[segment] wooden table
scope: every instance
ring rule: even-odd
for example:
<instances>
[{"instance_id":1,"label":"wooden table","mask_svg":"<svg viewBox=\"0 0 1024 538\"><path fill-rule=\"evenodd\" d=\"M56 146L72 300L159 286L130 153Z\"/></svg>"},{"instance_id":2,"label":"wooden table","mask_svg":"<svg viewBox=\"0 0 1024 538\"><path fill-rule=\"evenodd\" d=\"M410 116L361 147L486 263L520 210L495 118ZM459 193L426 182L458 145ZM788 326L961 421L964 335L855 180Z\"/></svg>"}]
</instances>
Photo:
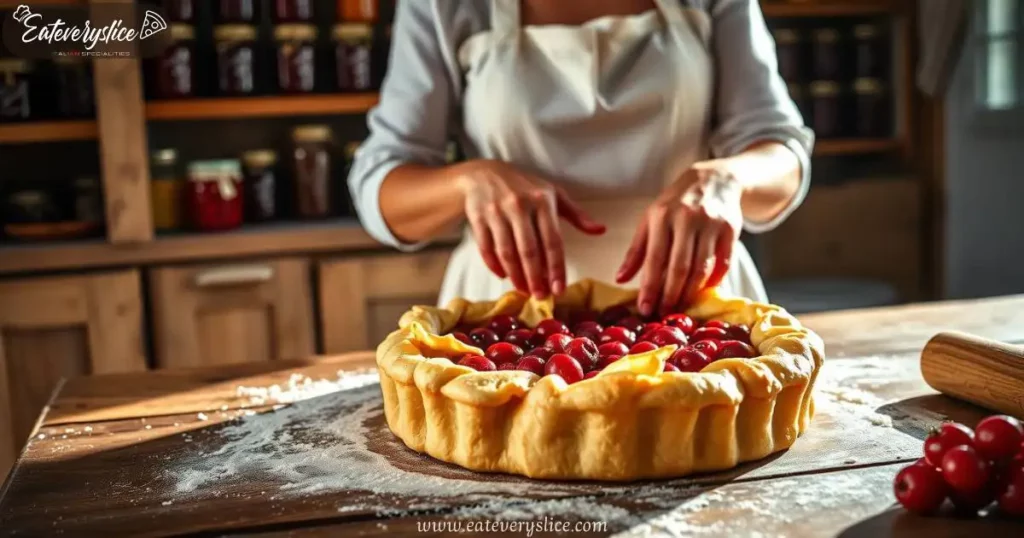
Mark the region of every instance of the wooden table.
<instances>
[{"instance_id":1,"label":"wooden table","mask_svg":"<svg viewBox=\"0 0 1024 538\"><path fill-rule=\"evenodd\" d=\"M0 496L0 536L165 535L346 536L444 536L458 525L476 525L468 535L526 536L525 526L532 523L535 537L556 525L605 524L605 528L579 535L762 536L1023 536L1024 524L989 516L975 520L916 517L895 507L890 482L901 465L919 457L925 430L947 417L973 424L985 411L934 393L921 381L917 363L922 345L937 331L955 329L1012 342L1024 342L1024 296L997 299L834 313L804 317L804 322L824 336L829 357L817 386L818 413L811 428L789 451L730 471L676 480L627 484L533 482L515 477L474 474L408 451L389 434L381 418L379 389L372 382L372 353L359 353L315 360L71 379L56 390ZM515 524L521 532L500 532Z\"/></svg>"}]
</instances>

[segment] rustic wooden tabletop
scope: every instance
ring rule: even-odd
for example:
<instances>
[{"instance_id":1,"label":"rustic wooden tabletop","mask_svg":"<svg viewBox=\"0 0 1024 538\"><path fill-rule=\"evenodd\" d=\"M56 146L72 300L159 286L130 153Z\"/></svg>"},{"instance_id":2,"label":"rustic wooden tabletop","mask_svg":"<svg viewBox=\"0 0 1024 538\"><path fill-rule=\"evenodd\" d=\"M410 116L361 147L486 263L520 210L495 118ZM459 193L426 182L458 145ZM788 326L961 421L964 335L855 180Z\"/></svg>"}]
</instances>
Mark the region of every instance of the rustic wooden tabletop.
<instances>
[{"instance_id":1,"label":"rustic wooden tabletop","mask_svg":"<svg viewBox=\"0 0 1024 538\"><path fill-rule=\"evenodd\" d=\"M894 505L890 482L901 465L918 458L926 429L948 417L973 425L985 411L935 393L920 379L919 354L926 340L941 330L959 330L1011 342L1024 342L1024 296L978 301L932 304L806 316L803 321L824 337L829 358L817 382L817 413L812 427L789 451L725 472L674 480L623 484L544 482L499 475L478 475L411 452L392 437L384 424L371 352L301 361L243 365L190 371L165 371L73 379L58 388L0 494L0 536L167 535L332 536L447 536L461 529L468 536L545 536L556 530L576 530L580 536L929 536L1023 536L1024 524L989 516L976 519L926 518L907 514Z\"/></svg>"}]
</instances>

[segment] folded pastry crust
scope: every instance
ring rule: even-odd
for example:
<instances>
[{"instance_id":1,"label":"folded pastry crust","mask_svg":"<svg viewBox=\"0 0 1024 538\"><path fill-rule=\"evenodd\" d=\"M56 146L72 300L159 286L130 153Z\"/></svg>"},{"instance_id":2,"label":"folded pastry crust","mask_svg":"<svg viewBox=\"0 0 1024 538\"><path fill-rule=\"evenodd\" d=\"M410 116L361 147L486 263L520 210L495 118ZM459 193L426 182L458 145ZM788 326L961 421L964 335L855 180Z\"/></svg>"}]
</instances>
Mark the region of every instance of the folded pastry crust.
<instances>
[{"instance_id":1,"label":"folded pastry crust","mask_svg":"<svg viewBox=\"0 0 1024 538\"><path fill-rule=\"evenodd\" d=\"M586 279L569 287L561 297L539 301L513 291L489 302L451 301L444 309L417 306L402 316L398 329L381 342L376 354L387 422L391 430L412 449L475 471L513 473L535 478L616 480L681 476L696 472L722 470L788 448L807 427L814 411L812 388L824 358L823 341L780 307L720 295L716 289L704 292L686 313L698 319L716 319L751 327L751 341L762 356L751 359L719 359L698 373L661 372L664 363L676 346L624 357L593 378L569 386L558 376L541 377L526 371L477 372L445 358L483 351L443 334L460 324L479 325L500 314L516 315L531 327L565 309L587 308L598 311L635 302L637 292Z\"/></svg>"}]
</instances>

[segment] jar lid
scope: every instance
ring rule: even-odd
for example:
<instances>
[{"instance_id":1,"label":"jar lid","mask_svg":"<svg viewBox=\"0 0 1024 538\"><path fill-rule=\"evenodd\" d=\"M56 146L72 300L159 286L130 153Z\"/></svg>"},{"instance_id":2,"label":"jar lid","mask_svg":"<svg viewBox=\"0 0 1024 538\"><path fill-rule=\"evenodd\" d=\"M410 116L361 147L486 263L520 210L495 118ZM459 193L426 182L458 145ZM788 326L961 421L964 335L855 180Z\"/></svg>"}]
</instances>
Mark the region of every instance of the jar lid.
<instances>
[{"instance_id":1,"label":"jar lid","mask_svg":"<svg viewBox=\"0 0 1024 538\"><path fill-rule=\"evenodd\" d=\"M314 25L302 24L281 24L274 27L274 36L276 40L283 41L293 40L308 41L316 40L317 30Z\"/></svg>"},{"instance_id":2,"label":"jar lid","mask_svg":"<svg viewBox=\"0 0 1024 538\"><path fill-rule=\"evenodd\" d=\"M820 97L836 96L840 91L840 85L834 81L813 81L810 86L810 92L812 96Z\"/></svg>"},{"instance_id":3,"label":"jar lid","mask_svg":"<svg viewBox=\"0 0 1024 538\"><path fill-rule=\"evenodd\" d=\"M164 166L176 164L177 158L177 150L170 148L156 150L152 153L151 160L153 164Z\"/></svg>"},{"instance_id":4,"label":"jar lid","mask_svg":"<svg viewBox=\"0 0 1024 538\"><path fill-rule=\"evenodd\" d=\"M367 24L353 23L335 24L333 31L334 38L338 40L344 40L367 39L372 36L372 27Z\"/></svg>"},{"instance_id":5,"label":"jar lid","mask_svg":"<svg viewBox=\"0 0 1024 538\"><path fill-rule=\"evenodd\" d=\"M297 142L322 142L330 140L332 135L330 127L326 125L304 125L293 128L292 139Z\"/></svg>"},{"instance_id":6,"label":"jar lid","mask_svg":"<svg viewBox=\"0 0 1024 538\"><path fill-rule=\"evenodd\" d=\"M241 176L241 165L239 160L235 159L227 159L225 160L216 161L216 168L219 173L239 177Z\"/></svg>"},{"instance_id":7,"label":"jar lid","mask_svg":"<svg viewBox=\"0 0 1024 538\"><path fill-rule=\"evenodd\" d=\"M188 176L189 181L197 182L214 181L218 179L218 161L194 161L189 163L188 168Z\"/></svg>"},{"instance_id":8,"label":"jar lid","mask_svg":"<svg viewBox=\"0 0 1024 538\"><path fill-rule=\"evenodd\" d=\"M246 166L255 167L266 167L275 164L277 160L277 153L272 150L263 149L259 150L253 150L247 151L242 154L242 160Z\"/></svg>"},{"instance_id":9,"label":"jar lid","mask_svg":"<svg viewBox=\"0 0 1024 538\"><path fill-rule=\"evenodd\" d=\"M872 78L857 78L854 83L854 91L858 94L880 94L883 90L883 84L880 79Z\"/></svg>"},{"instance_id":10,"label":"jar lid","mask_svg":"<svg viewBox=\"0 0 1024 538\"><path fill-rule=\"evenodd\" d=\"M181 24L171 24L169 28L171 37L174 40L191 40L195 38L195 31L193 25Z\"/></svg>"},{"instance_id":11,"label":"jar lid","mask_svg":"<svg viewBox=\"0 0 1024 538\"><path fill-rule=\"evenodd\" d=\"M772 33L777 44L795 44L800 42L801 36L797 30L790 28L777 28Z\"/></svg>"},{"instance_id":12,"label":"jar lid","mask_svg":"<svg viewBox=\"0 0 1024 538\"><path fill-rule=\"evenodd\" d=\"M4 59L0 61L0 72L4 72L23 73L29 71L32 62L22 59Z\"/></svg>"},{"instance_id":13,"label":"jar lid","mask_svg":"<svg viewBox=\"0 0 1024 538\"><path fill-rule=\"evenodd\" d=\"M215 39L219 41L252 41L256 39L257 31L254 26L235 24L230 25L224 25L216 26L214 32Z\"/></svg>"},{"instance_id":14,"label":"jar lid","mask_svg":"<svg viewBox=\"0 0 1024 538\"><path fill-rule=\"evenodd\" d=\"M820 43L834 43L839 41L840 35L839 31L834 28L821 28L814 30L813 35L814 41Z\"/></svg>"},{"instance_id":15,"label":"jar lid","mask_svg":"<svg viewBox=\"0 0 1024 538\"><path fill-rule=\"evenodd\" d=\"M863 40L873 39L879 36L882 32L881 27L876 24L859 24L854 27L853 33L856 39Z\"/></svg>"}]
</instances>

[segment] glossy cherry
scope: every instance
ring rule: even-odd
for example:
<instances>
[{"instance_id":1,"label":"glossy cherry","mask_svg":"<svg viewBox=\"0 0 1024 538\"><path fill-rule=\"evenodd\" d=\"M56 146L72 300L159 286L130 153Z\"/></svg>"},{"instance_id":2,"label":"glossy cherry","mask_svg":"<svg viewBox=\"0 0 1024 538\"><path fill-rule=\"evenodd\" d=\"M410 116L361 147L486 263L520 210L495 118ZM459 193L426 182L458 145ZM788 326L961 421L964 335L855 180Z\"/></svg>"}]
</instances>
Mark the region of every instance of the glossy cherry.
<instances>
[{"instance_id":1,"label":"glossy cherry","mask_svg":"<svg viewBox=\"0 0 1024 538\"><path fill-rule=\"evenodd\" d=\"M591 379L597 376L600 372L600 370L594 370L589 372L584 375L584 380Z\"/></svg>"},{"instance_id":2,"label":"glossy cherry","mask_svg":"<svg viewBox=\"0 0 1024 538\"><path fill-rule=\"evenodd\" d=\"M520 360L516 365L516 370L528 371L532 372L540 376L544 376L545 364L545 360L533 355L529 355Z\"/></svg>"},{"instance_id":3,"label":"glossy cherry","mask_svg":"<svg viewBox=\"0 0 1024 538\"><path fill-rule=\"evenodd\" d=\"M615 325L621 320L631 315L629 308L624 305L619 305L610 308L602 312L599 316L599 320L601 324L607 327Z\"/></svg>"},{"instance_id":4,"label":"glossy cherry","mask_svg":"<svg viewBox=\"0 0 1024 538\"><path fill-rule=\"evenodd\" d=\"M689 347L703 354L710 361L716 360L719 356L720 346L718 342L713 340L704 340L692 343Z\"/></svg>"},{"instance_id":5,"label":"glossy cherry","mask_svg":"<svg viewBox=\"0 0 1024 538\"><path fill-rule=\"evenodd\" d=\"M663 371L666 372L680 372L681 370L673 364L669 362L664 363Z\"/></svg>"},{"instance_id":6,"label":"glossy cherry","mask_svg":"<svg viewBox=\"0 0 1024 538\"><path fill-rule=\"evenodd\" d=\"M487 358L497 364L508 363L516 363L522 358L524 353L522 349L516 345L505 342L499 342L488 347L485 354Z\"/></svg>"},{"instance_id":7,"label":"glossy cherry","mask_svg":"<svg viewBox=\"0 0 1024 538\"><path fill-rule=\"evenodd\" d=\"M1020 422L1015 418L1005 415L994 415L986 418L979 422L974 430L974 441L973 445L979 453L987 459L999 462L1011 460L1019 451L1024 433Z\"/></svg>"},{"instance_id":8,"label":"glossy cherry","mask_svg":"<svg viewBox=\"0 0 1024 538\"><path fill-rule=\"evenodd\" d=\"M566 351L569 344L573 339L569 334L552 334L545 340L544 347L552 350L556 353L563 353Z\"/></svg>"},{"instance_id":9,"label":"glossy cherry","mask_svg":"<svg viewBox=\"0 0 1024 538\"><path fill-rule=\"evenodd\" d=\"M729 329L732 325L726 322L719 320L709 320L703 323L702 327L711 328L720 328L724 330Z\"/></svg>"},{"instance_id":10,"label":"glossy cherry","mask_svg":"<svg viewBox=\"0 0 1024 538\"><path fill-rule=\"evenodd\" d=\"M757 350L751 345L738 340L725 340L718 343L719 349L716 358L752 358L757 356ZM712 341L703 341L707 343Z\"/></svg>"},{"instance_id":11,"label":"glossy cherry","mask_svg":"<svg viewBox=\"0 0 1024 538\"><path fill-rule=\"evenodd\" d=\"M599 344L610 342L620 342L628 346L633 345L636 341L636 336L634 332L622 327L613 326L605 328L599 338Z\"/></svg>"},{"instance_id":12,"label":"glossy cherry","mask_svg":"<svg viewBox=\"0 0 1024 538\"><path fill-rule=\"evenodd\" d=\"M972 446L962 445L950 449L943 455L941 468L943 478L953 491L967 496L982 492L988 483L991 473L990 465Z\"/></svg>"},{"instance_id":13,"label":"glossy cherry","mask_svg":"<svg viewBox=\"0 0 1024 538\"><path fill-rule=\"evenodd\" d=\"M596 342L598 341L601 333L604 329L597 321L584 321L577 324L573 329L573 334L578 337L588 338Z\"/></svg>"},{"instance_id":14,"label":"glossy cherry","mask_svg":"<svg viewBox=\"0 0 1024 538\"><path fill-rule=\"evenodd\" d=\"M495 364L485 357L473 354L466 354L458 363L459 365L471 368L478 371L495 371L497 368Z\"/></svg>"},{"instance_id":15,"label":"glossy cherry","mask_svg":"<svg viewBox=\"0 0 1024 538\"><path fill-rule=\"evenodd\" d=\"M598 346L592 340L585 338L574 338L566 347L566 353L578 361L583 366L585 370L590 370L596 362L599 354Z\"/></svg>"},{"instance_id":16,"label":"glossy cherry","mask_svg":"<svg viewBox=\"0 0 1024 538\"><path fill-rule=\"evenodd\" d=\"M637 332L638 340L641 341L649 340L649 338L653 333L656 330L665 326L665 325L659 322L650 322L645 324L641 331Z\"/></svg>"},{"instance_id":17,"label":"glossy cherry","mask_svg":"<svg viewBox=\"0 0 1024 538\"><path fill-rule=\"evenodd\" d=\"M517 369L516 364L514 363L503 363L499 365L498 366L498 370L501 371L513 371Z\"/></svg>"},{"instance_id":18,"label":"glossy cherry","mask_svg":"<svg viewBox=\"0 0 1024 538\"><path fill-rule=\"evenodd\" d=\"M1024 466L1018 465L1014 465L1008 471L1008 478L1001 491L997 500L1001 511L1009 515L1019 517L1024 517Z\"/></svg>"},{"instance_id":19,"label":"glossy cherry","mask_svg":"<svg viewBox=\"0 0 1024 538\"><path fill-rule=\"evenodd\" d=\"M724 329L717 327L701 327L696 329L690 337L690 340L694 342L706 340L726 340L730 339L728 334Z\"/></svg>"},{"instance_id":20,"label":"glossy cherry","mask_svg":"<svg viewBox=\"0 0 1024 538\"><path fill-rule=\"evenodd\" d=\"M634 355L648 352L656 350L661 347L651 342L639 342L631 347L629 350L629 355Z\"/></svg>"},{"instance_id":21,"label":"glossy cherry","mask_svg":"<svg viewBox=\"0 0 1024 538\"><path fill-rule=\"evenodd\" d=\"M696 330L697 325L693 318L685 314L679 313L677 314L672 314L665 317L662 322L663 324L679 328L681 330L689 337Z\"/></svg>"},{"instance_id":22,"label":"glossy cherry","mask_svg":"<svg viewBox=\"0 0 1024 538\"><path fill-rule=\"evenodd\" d=\"M750 330L746 327L741 325L731 325L726 331L729 337L729 338L747 343L751 342Z\"/></svg>"},{"instance_id":23,"label":"glossy cherry","mask_svg":"<svg viewBox=\"0 0 1024 538\"><path fill-rule=\"evenodd\" d=\"M628 354L629 350L629 346L620 342L608 342L604 344L601 344L598 348L598 352L599 356L603 357L611 355L616 355L620 356Z\"/></svg>"},{"instance_id":24,"label":"glossy cherry","mask_svg":"<svg viewBox=\"0 0 1024 538\"><path fill-rule=\"evenodd\" d=\"M561 321L554 319L544 319L535 328L534 333L545 340L550 336L556 334L570 334L569 328Z\"/></svg>"},{"instance_id":25,"label":"glossy cherry","mask_svg":"<svg viewBox=\"0 0 1024 538\"><path fill-rule=\"evenodd\" d=\"M522 326L518 319L509 315L497 315L491 319L488 327L502 338L511 331L521 328Z\"/></svg>"},{"instance_id":26,"label":"glossy cherry","mask_svg":"<svg viewBox=\"0 0 1024 538\"><path fill-rule=\"evenodd\" d=\"M516 329L508 332L503 339L504 341L517 346L524 350L533 347L531 340L534 333L528 329Z\"/></svg>"},{"instance_id":27,"label":"glossy cherry","mask_svg":"<svg viewBox=\"0 0 1024 538\"><path fill-rule=\"evenodd\" d=\"M687 338L683 331L678 328L670 326L665 326L654 331L651 336L649 341L659 347L672 345L683 346L687 344Z\"/></svg>"},{"instance_id":28,"label":"glossy cherry","mask_svg":"<svg viewBox=\"0 0 1024 538\"><path fill-rule=\"evenodd\" d=\"M456 331L450 334L459 341L467 345L474 346L476 345L470 338L466 333L460 331Z\"/></svg>"},{"instance_id":29,"label":"glossy cherry","mask_svg":"<svg viewBox=\"0 0 1024 538\"><path fill-rule=\"evenodd\" d=\"M935 512L942 504L947 497L948 489L940 472L934 466L913 464L899 471L894 480L894 490L896 498L906 509L921 514L929 514Z\"/></svg>"},{"instance_id":30,"label":"glossy cherry","mask_svg":"<svg viewBox=\"0 0 1024 538\"><path fill-rule=\"evenodd\" d=\"M596 366L595 370L599 371L604 369L616 362L623 357L619 355L605 355L600 357Z\"/></svg>"},{"instance_id":31,"label":"glossy cherry","mask_svg":"<svg viewBox=\"0 0 1024 538\"><path fill-rule=\"evenodd\" d=\"M584 375L583 369L579 362L570 356L566 354L559 353L552 356L545 365L545 373L548 375L558 375L568 384L573 384L583 379Z\"/></svg>"},{"instance_id":32,"label":"glossy cherry","mask_svg":"<svg viewBox=\"0 0 1024 538\"><path fill-rule=\"evenodd\" d=\"M618 321L617 325L628 329L637 334L641 334L643 331L646 324L636 316L628 316Z\"/></svg>"},{"instance_id":33,"label":"glossy cherry","mask_svg":"<svg viewBox=\"0 0 1024 538\"><path fill-rule=\"evenodd\" d=\"M482 349L486 349L492 345L499 342L501 340L494 331L486 328L478 328L472 330L469 334L469 336L474 345Z\"/></svg>"},{"instance_id":34,"label":"glossy cherry","mask_svg":"<svg viewBox=\"0 0 1024 538\"><path fill-rule=\"evenodd\" d=\"M692 347L686 347L676 350L668 361L672 363L682 372L699 372L712 361L702 352Z\"/></svg>"},{"instance_id":35,"label":"glossy cherry","mask_svg":"<svg viewBox=\"0 0 1024 538\"><path fill-rule=\"evenodd\" d=\"M531 355L539 358L545 361L549 359L555 352L555 351L549 348L543 347L536 347L528 352L527 355Z\"/></svg>"},{"instance_id":36,"label":"glossy cherry","mask_svg":"<svg viewBox=\"0 0 1024 538\"><path fill-rule=\"evenodd\" d=\"M932 466L941 467L943 457L947 451L955 447L965 445L973 445L974 437L973 431L961 424L953 422L944 422L937 428L933 429L924 441L924 457Z\"/></svg>"}]
</instances>

